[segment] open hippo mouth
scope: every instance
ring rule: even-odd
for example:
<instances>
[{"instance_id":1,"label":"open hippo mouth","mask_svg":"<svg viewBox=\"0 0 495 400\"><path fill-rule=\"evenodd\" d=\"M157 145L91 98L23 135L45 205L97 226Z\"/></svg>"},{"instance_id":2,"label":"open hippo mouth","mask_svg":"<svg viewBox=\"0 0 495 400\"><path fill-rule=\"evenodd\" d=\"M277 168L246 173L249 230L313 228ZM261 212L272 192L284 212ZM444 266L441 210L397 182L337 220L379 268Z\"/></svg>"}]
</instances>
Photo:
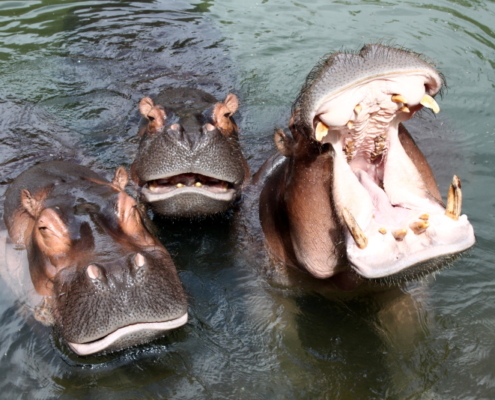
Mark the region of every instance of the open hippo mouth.
<instances>
[{"instance_id":1,"label":"open hippo mouth","mask_svg":"<svg viewBox=\"0 0 495 400\"><path fill-rule=\"evenodd\" d=\"M345 231L347 257L356 272L366 278L379 278L396 274L414 265L462 251L472 246L475 241L473 229L466 216L461 214L462 197L460 181L455 175L449 191L446 208L442 203L433 177L425 160L412 151L412 140L399 123L408 119L417 111L426 106L437 113L440 109L433 97L440 89L442 80L438 73L427 63L412 55L402 56L406 61L403 66L390 67L390 57L376 57L376 49L369 49L360 55L340 54L341 59L333 60L334 66L342 66L346 62L352 76L352 67L365 62L367 57L373 57L375 64L388 63L386 68L381 64L375 69L381 73L363 75L358 67L354 79L325 93L313 105L313 112L308 116L313 126L314 139L322 143L328 143L333 149L333 184L332 193L334 205L341 223L347 227Z\"/></svg>"},{"instance_id":2,"label":"open hippo mouth","mask_svg":"<svg viewBox=\"0 0 495 400\"><path fill-rule=\"evenodd\" d=\"M148 342L163 335L164 332L177 328L187 323L188 319L187 311L185 314L178 318L162 322L153 322L132 324L118 329L100 339L85 343L76 343L68 342L69 347L80 356L84 356L97 353L104 351L114 351L122 349L132 345Z\"/></svg>"},{"instance_id":3,"label":"open hippo mouth","mask_svg":"<svg viewBox=\"0 0 495 400\"><path fill-rule=\"evenodd\" d=\"M190 193L196 194L221 201L232 201L236 195L236 191L234 187L234 183L201 174L191 173L184 173L147 182L143 188L142 192L148 202L165 200L175 196Z\"/></svg>"}]
</instances>

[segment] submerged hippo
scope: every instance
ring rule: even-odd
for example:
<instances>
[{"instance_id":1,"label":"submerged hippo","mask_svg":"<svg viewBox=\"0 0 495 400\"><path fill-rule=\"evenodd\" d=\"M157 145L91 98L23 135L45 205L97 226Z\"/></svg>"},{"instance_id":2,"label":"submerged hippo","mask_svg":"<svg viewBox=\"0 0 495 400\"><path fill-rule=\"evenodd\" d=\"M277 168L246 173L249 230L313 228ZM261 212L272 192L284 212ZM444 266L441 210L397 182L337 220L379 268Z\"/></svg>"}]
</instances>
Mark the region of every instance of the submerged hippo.
<instances>
[{"instance_id":1,"label":"submerged hippo","mask_svg":"<svg viewBox=\"0 0 495 400\"><path fill-rule=\"evenodd\" d=\"M240 148L237 126L232 116L238 110L238 98L230 93L223 102L218 102L210 95L198 89L184 88L173 88L165 91L154 101L148 97L141 100L139 108L143 117L139 129L140 142L137 156L131 167L131 178L141 187L141 197L144 202L150 204L155 213L171 217L192 217L220 213L231 207L241 194L241 189L250 177L249 168Z\"/></svg>"},{"instance_id":2,"label":"submerged hippo","mask_svg":"<svg viewBox=\"0 0 495 400\"><path fill-rule=\"evenodd\" d=\"M40 164L22 173L7 190L4 211L4 217L10 238L15 245L26 249L28 266L14 262L20 252L8 246L4 247L7 264L2 267L2 275L16 293L35 306L35 317L54 327L74 352L80 355L117 350L149 341L169 330L187 323L187 301L175 267L167 251L146 229L135 202L124 190L128 180L126 170L118 168L111 183L87 168L69 162L55 161ZM30 277L29 286L23 276Z\"/></svg>"},{"instance_id":3,"label":"submerged hippo","mask_svg":"<svg viewBox=\"0 0 495 400\"><path fill-rule=\"evenodd\" d=\"M475 243L473 229L466 216L461 214L461 182L455 175L448 193L447 206L443 202L430 166L410 135L401 123L407 120L424 107L439 113L439 106L433 98L442 88L442 77L431 64L413 52L380 45L365 45L359 54L336 53L319 63L309 75L293 107L289 128L292 136L280 130L275 133L275 143L281 154L268 161L257 176L259 186L263 185L259 203L259 212L263 233L273 258L280 262L280 271L290 271L284 266L292 266L320 280L331 278L347 287L355 287L363 278L406 277L436 269L445 263L449 256L467 249Z\"/></svg>"}]
</instances>

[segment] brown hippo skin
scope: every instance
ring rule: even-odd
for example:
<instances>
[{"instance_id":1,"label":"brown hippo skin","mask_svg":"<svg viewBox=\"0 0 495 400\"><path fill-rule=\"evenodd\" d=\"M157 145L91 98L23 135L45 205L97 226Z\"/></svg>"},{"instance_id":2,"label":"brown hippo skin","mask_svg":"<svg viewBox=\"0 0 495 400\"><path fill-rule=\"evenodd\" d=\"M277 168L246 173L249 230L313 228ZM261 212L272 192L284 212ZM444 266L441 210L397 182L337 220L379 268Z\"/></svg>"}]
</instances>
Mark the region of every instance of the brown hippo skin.
<instances>
[{"instance_id":1,"label":"brown hippo skin","mask_svg":"<svg viewBox=\"0 0 495 400\"><path fill-rule=\"evenodd\" d=\"M454 177L445 207L430 167L412 138L401 123L426 106L437 114L440 108L433 98L443 86L443 80L435 67L413 52L381 45L365 45L358 54L336 53L320 62L309 75L293 107L289 127L291 136L280 130L275 133L275 142L282 156L265 163L256 179L264 182L259 204L262 229L273 257L285 266L293 266L320 280L332 279L350 289L366 279L413 277L438 268L446 263L452 256L475 244L473 229L466 216L461 214L461 187L459 178Z\"/></svg>"},{"instance_id":2,"label":"brown hippo skin","mask_svg":"<svg viewBox=\"0 0 495 400\"><path fill-rule=\"evenodd\" d=\"M146 229L135 202L124 190L127 183L127 172L122 168L118 168L111 183L87 168L70 162L54 161L37 165L22 173L7 189L4 211L4 218L11 241L17 246L27 249L29 274L36 293L43 300L36 308L37 318L53 326L73 351L80 355L113 351L149 341L187 322L187 301L175 267L167 251Z\"/></svg>"},{"instance_id":3,"label":"brown hippo skin","mask_svg":"<svg viewBox=\"0 0 495 400\"><path fill-rule=\"evenodd\" d=\"M131 167L131 178L141 187L141 199L150 205L155 213L170 217L189 217L202 216L220 213L230 208L240 196L242 188L250 177L249 169L240 149L237 125L232 117L238 108L238 98L230 93L223 102L218 102L210 95L198 89L186 88L171 88L161 93L154 101L148 97L142 99L138 107L143 117L139 130L140 141L137 155Z\"/></svg>"}]
</instances>

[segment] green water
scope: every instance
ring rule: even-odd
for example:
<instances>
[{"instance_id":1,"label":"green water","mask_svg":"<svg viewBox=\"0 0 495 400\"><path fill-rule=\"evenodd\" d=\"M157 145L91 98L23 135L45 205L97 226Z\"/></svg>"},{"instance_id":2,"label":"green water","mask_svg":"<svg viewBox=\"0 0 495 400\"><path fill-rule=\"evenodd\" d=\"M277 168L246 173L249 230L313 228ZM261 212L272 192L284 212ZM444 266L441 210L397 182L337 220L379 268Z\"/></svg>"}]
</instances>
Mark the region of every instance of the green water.
<instances>
[{"instance_id":1,"label":"green water","mask_svg":"<svg viewBox=\"0 0 495 400\"><path fill-rule=\"evenodd\" d=\"M73 158L103 172L131 163L137 143L138 100L168 85L181 83L200 87L220 98L233 91L241 98L240 123L243 148L254 171L272 151L272 129L286 126L291 106L307 73L324 54L340 50L356 50L368 42L392 43L425 54L446 77L448 88L440 100L441 114L411 128L434 169L444 194L454 172L463 182L464 210L475 227L477 245L469 253L430 279L412 283L402 291L338 301L269 286L258 272L260 266L242 251L232 221L215 220L197 224L184 223L163 227L163 236L173 256L190 299L190 324L155 343L110 356L81 359L69 354L47 330L25 316L5 287L0 292L0 398L11 399L416 399L495 399L495 332L494 207L495 203L493 101L495 54L495 2L487 1L386 2L382 1L221 1L187 2L169 1L0 1L0 197L11 180L34 163L56 157Z\"/></svg>"}]
</instances>

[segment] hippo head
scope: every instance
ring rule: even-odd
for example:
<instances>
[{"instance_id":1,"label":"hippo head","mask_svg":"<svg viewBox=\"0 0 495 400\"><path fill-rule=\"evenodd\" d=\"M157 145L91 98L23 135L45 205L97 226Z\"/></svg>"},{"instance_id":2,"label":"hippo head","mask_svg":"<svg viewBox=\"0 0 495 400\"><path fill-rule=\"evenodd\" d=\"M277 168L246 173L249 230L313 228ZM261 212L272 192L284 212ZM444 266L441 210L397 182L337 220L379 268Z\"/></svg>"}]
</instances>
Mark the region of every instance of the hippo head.
<instances>
[{"instance_id":1,"label":"hippo head","mask_svg":"<svg viewBox=\"0 0 495 400\"><path fill-rule=\"evenodd\" d=\"M454 177L445 207L429 164L401 123L425 107L436 113L440 110L434 98L443 85L443 79L433 66L418 55L409 51L380 45L366 45L359 54L336 53L319 63L309 75L294 106L290 123L291 137L280 130L275 135L276 146L287 158L284 171L276 177L280 183L272 182L262 195L261 210L263 229L271 247L280 258L301 268L318 278L332 277L350 267L360 276L366 278L413 276L432 270L444 264L447 256L464 250L475 244L473 229L466 216L461 214L461 186L458 177ZM286 230L281 233L280 225Z\"/></svg>"},{"instance_id":2,"label":"hippo head","mask_svg":"<svg viewBox=\"0 0 495 400\"><path fill-rule=\"evenodd\" d=\"M155 102L148 97L141 100L139 108L143 118L139 130L140 142L137 156L131 168L131 175L141 188L141 196L143 201L150 204L154 212L167 216L178 217L189 217L215 214L225 211L239 198L241 189L249 176L249 169L240 149L237 126L232 116L238 109L238 98L230 93L223 102L217 102L211 95L196 89L179 88L166 90Z\"/></svg>"},{"instance_id":3,"label":"hippo head","mask_svg":"<svg viewBox=\"0 0 495 400\"><path fill-rule=\"evenodd\" d=\"M168 252L149 232L144 225L142 216L134 200L123 190L127 182L127 172L119 167L112 184L92 175L79 175L71 182L67 176L36 192L23 189L20 194L22 207L13 219L14 225L27 227L25 235L31 278L37 292L45 297L45 304L50 313L50 321L75 354L86 355L103 351L108 352L143 343L187 322L187 301L176 270ZM64 173L72 168L69 163L55 162L49 164L52 170L58 168ZM50 172L47 166L42 172L46 177Z\"/></svg>"}]
</instances>

